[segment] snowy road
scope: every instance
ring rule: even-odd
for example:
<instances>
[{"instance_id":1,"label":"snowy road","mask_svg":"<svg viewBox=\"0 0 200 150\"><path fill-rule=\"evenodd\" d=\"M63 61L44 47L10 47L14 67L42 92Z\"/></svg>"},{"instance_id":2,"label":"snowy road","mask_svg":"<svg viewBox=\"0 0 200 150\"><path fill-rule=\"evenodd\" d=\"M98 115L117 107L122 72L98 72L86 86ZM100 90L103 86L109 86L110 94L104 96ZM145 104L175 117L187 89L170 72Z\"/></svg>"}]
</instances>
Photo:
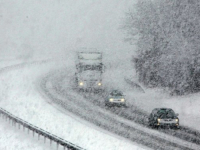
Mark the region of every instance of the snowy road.
<instances>
[{"instance_id":1,"label":"snowy road","mask_svg":"<svg viewBox=\"0 0 200 150\"><path fill-rule=\"evenodd\" d=\"M199 149L199 133L188 129L184 132L182 129L175 132L168 130L158 131L149 129L144 125L141 126L137 119L139 120L147 113L139 110L134 113L134 107L122 108L116 108L111 111L104 107L101 96L100 98L94 95L85 97L81 94L77 94L71 87L71 74L73 71L69 69L69 72L65 70L63 75L63 69L65 62L53 62L43 61L42 63L36 62L28 63L24 63L5 68L1 70L1 82L2 80L1 91L2 91L0 105L8 111L29 122L50 132L90 150L97 146L99 150L105 148L111 150L130 149L134 149L131 143L138 143L147 146L139 146L142 147L147 147L155 149ZM62 101L62 105L69 111L62 109L62 107L55 105L53 101L48 100L45 96L41 96L42 91L40 91L38 87L40 83L49 94L49 98L55 100ZM79 115L81 122L74 120L74 116L67 112L70 111ZM96 127L86 123L82 120L87 120L98 126ZM61 71L55 74L55 68L60 68ZM130 114L135 114L132 116L137 116L139 117L135 120ZM82 140L85 136L90 138L90 140ZM53 73L48 74L53 68ZM98 134L100 130L102 137ZM39 145L39 148L34 149L43 149ZM144 148L135 148L139 150ZM145 121L145 117L143 117L143 121ZM168 132L168 134L162 133L164 132ZM56 111L52 106L55 106ZM113 138L110 137L117 137L117 139ZM71 130L67 131L69 127ZM179 138L180 135L184 137ZM121 143L118 145L120 139ZM128 118L123 116L129 116ZM9 141L8 136L7 139Z\"/></svg>"},{"instance_id":2,"label":"snowy road","mask_svg":"<svg viewBox=\"0 0 200 150\"><path fill-rule=\"evenodd\" d=\"M154 131L147 128L147 114L139 109L135 109L133 106L128 108L116 108L110 111L108 108L104 108L103 99L96 96L95 95L84 98L84 95L78 94L73 89L71 74L69 73L63 73L61 69L61 71L54 74L53 73L43 80L41 85L43 89L50 98L61 106L69 111L90 122L102 128L121 136L130 140L141 144L154 149L172 150L177 149L184 150L195 149L199 149L199 145L200 141L199 136L199 132L193 130L188 128L183 127L179 130L164 130ZM143 125L143 126L133 123L136 122ZM167 135L163 133L169 134ZM98 99L94 100L96 98Z\"/></svg>"},{"instance_id":3,"label":"snowy road","mask_svg":"<svg viewBox=\"0 0 200 150\"><path fill-rule=\"evenodd\" d=\"M63 67L66 62L59 61L55 60L50 62L46 61L39 62L23 63L16 65L6 67L1 70L0 79L1 77L1 85L0 106L16 116L36 126L41 128L62 138L75 144L85 148L88 150L96 150L94 149L103 150L107 149L112 150L131 150L129 149L138 150L143 150L149 148L141 148L144 146L137 146L137 144L128 141L105 133L87 126L82 123L77 119L62 111L62 109L55 109L50 101L40 94L37 88L38 82L41 78L51 70L56 68ZM49 145L43 143L43 141L40 141L36 144L31 143L32 136L29 136L22 132L17 129L13 129L15 137L11 131L6 130L1 134L0 143L5 143L0 145L0 149L11 150L11 149L16 150L26 149L43 150L51 149L52 150L56 149L56 147L49 147ZM1 127L5 128L5 125L2 124ZM24 138L31 138L28 140L24 140ZM33 143L37 140L33 139Z\"/></svg>"}]
</instances>

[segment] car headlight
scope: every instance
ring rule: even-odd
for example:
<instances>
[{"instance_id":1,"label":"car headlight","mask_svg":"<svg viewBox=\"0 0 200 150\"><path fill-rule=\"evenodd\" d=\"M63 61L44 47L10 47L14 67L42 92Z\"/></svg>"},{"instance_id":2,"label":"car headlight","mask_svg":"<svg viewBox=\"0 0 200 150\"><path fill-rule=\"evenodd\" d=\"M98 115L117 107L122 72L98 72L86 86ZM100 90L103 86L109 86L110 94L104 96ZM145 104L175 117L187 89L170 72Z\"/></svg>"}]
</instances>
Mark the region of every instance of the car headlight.
<instances>
[{"instance_id":1,"label":"car headlight","mask_svg":"<svg viewBox=\"0 0 200 150\"><path fill-rule=\"evenodd\" d=\"M98 86L101 86L103 84L100 82L99 81Z\"/></svg>"},{"instance_id":2,"label":"car headlight","mask_svg":"<svg viewBox=\"0 0 200 150\"><path fill-rule=\"evenodd\" d=\"M122 97L121 102L124 102L126 100L123 98Z\"/></svg>"},{"instance_id":3,"label":"car headlight","mask_svg":"<svg viewBox=\"0 0 200 150\"><path fill-rule=\"evenodd\" d=\"M82 86L83 86L83 82L80 82L79 85Z\"/></svg>"},{"instance_id":4,"label":"car headlight","mask_svg":"<svg viewBox=\"0 0 200 150\"><path fill-rule=\"evenodd\" d=\"M157 121L160 122L161 120L162 119L158 118Z\"/></svg>"},{"instance_id":5,"label":"car headlight","mask_svg":"<svg viewBox=\"0 0 200 150\"><path fill-rule=\"evenodd\" d=\"M112 102L113 102L113 98L110 98L109 101Z\"/></svg>"},{"instance_id":6,"label":"car headlight","mask_svg":"<svg viewBox=\"0 0 200 150\"><path fill-rule=\"evenodd\" d=\"M178 120L180 119L176 119L176 122L180 121Z\"/></svg>"}]
</instances>

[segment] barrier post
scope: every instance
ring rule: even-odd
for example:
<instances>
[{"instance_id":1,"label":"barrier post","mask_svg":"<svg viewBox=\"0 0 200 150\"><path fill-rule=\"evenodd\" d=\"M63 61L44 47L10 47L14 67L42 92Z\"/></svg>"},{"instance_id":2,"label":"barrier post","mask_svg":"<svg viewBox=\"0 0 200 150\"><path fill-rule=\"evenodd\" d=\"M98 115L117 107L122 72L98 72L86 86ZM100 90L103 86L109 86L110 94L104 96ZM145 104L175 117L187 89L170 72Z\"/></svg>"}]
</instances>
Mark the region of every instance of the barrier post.
<instances>
[{"instance_id":1,"label":"barrier post","mask_svg":"<svg viewBox=\"0 0 200 150\"><path fill-rule=\"evenodd\" d=\"M59 142L57 142L57 150L58 150L59 146Z\"/></svg>"},{"instance_id":2,"label":"barrier post","mask_svg":"<svg viewBox=\"0 0 200 150\"><path fill-rule=\"evenodd\" d=\"M52 143L52 142L51 138L50 141L50 147Z\"/></svg>"},{"instance_id":3,"label":"barrier post","mask_svg":"<svg viewBox=\"0 0 200 150\"><path fill-rule=\"evenodd\" d=\"M52 141L57 142L54 144L58 144L55 146L57 146L57 150L60 149L61 149L59 145L63 146L63 149L65 150L67 147L67 150L74 149L74 146L73 146L62 139L46 131L44 131L44 130L34 126L33 125L28 123L29 122L24 121L21 119L15 116L14 116L8 112L3 110L0 107L0 117L5 118L6 121L9 120L9 125L11 122L12 126L14 126L19 129L20 129L22 125L23 131L27 130L25 129L26 127L28 131L27 131L28 133L32 131L33 137L34 137L35 132L38 133L38 140L40 139L40 135L44 136L44 143L46 143L46 139L47 137L50 141L50 146L52 145ZM78 149L81 150L83 149Z\"/></svg>"}]
</instances>

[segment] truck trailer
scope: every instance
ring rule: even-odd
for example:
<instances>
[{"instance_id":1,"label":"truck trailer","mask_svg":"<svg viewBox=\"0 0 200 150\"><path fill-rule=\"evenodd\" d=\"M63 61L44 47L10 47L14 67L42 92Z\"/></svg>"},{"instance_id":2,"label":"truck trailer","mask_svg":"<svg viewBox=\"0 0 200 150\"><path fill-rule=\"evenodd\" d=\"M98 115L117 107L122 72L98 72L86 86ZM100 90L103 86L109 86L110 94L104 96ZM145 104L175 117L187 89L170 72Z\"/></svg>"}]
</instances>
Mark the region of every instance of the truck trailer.
<instances>
[{"instance_id":1,"label":"truck trailer","mask_svg":"<svg viewBox=\"0 0 200 150\"><path fill-rule=\"evenodd\" d=\"M102 61L102 53L100 52L78 52L77 55L76 71L75 76L75 82L77 87L79 91L102 91L102 75L104 71L104 69Z\"/></svg>"}]
</instances>

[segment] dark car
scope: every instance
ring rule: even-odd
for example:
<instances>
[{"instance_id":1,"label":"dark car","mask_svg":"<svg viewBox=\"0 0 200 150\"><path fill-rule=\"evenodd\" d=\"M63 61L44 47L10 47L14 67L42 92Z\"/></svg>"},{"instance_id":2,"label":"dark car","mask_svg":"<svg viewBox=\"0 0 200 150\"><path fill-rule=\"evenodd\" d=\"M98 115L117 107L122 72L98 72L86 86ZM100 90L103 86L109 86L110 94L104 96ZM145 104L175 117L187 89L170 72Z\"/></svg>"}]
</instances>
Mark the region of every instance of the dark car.
<instances>
[{"instance_id":1,"label":"dark car","mask_svg":"<svg viewBox=\"0 0 200 150\"><path fill-rule=\"evenodd\" d=\"M153 109L148 119L149 126L154 127L152 128L164 127L168 127L179 128L179 121L178 114L174 114L176 113L170 108L157 108Z\"/></svg>"},{"instance_id":2,"label":"dark car","mask_svg":"<svg viewBox=\"0 0 200 150\"><path fill-rule=\"evenodd\" d=\"M126 106L126 104L125 95L119 90L112 90L109 94L105 99L105 104L106 106L121 105Z\"/></svg>"}]
</instances>

